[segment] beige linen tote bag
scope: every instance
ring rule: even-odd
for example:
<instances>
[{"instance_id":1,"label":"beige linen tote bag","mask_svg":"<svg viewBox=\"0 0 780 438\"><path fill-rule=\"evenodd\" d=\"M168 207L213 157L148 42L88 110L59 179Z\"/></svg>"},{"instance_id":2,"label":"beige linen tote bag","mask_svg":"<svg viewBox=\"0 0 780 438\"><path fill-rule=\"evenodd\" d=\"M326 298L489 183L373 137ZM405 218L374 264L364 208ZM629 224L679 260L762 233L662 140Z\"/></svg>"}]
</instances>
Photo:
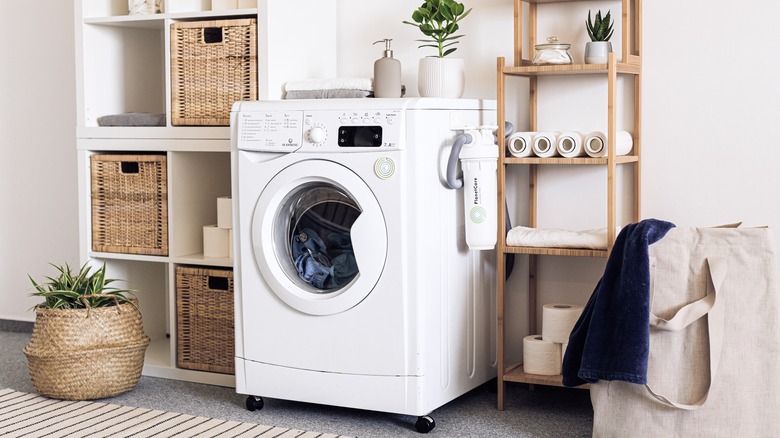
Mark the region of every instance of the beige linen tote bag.
<instances>
[{"instance_id":1,"label":"beige linen tote bag","mask_svg":"<svg viewBox=\"0 0 780 438\"><path fill-rule=\"evenodd\" d=\"M650 263L651 323L647 386L618 381L599 381L591 385L591 397L594 410L594 437L780 437L780 335L780 300L777 287L778 268L770 230L766 228L683 228L671 229L664 238L649 247Z\"/></svg>"}]
</instances>

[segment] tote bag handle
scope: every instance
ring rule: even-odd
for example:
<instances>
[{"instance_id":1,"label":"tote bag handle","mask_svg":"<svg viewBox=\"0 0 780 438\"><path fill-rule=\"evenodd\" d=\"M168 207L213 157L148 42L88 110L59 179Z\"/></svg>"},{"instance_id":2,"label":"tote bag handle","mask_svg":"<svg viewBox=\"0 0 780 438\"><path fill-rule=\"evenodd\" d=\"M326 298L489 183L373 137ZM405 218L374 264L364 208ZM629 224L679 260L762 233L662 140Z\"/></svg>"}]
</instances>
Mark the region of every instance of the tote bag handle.
<instances>
[{"instance_id":1,"label":"tote bag handle","mask_svg":"<svg viewBox=\"0 0 780 438\"><path fill-rule=\"evenodd\" d=\"M725 280L727 269L727 262L724 257L707 258L709 277L706 296L685 306L677 311L675 315L669 320L663 319L651 312L650 317L650 326L658 330L671 331L681 331L697 320L707 315L708 321L710 379L707 389L702 397L692 404L686 404L675 402L656 392L647 383L645 386L652 396L665 405L685 410L694 410L703 406L707 399L718 370L723 343L725 322L725 311L723 301L717 297Z\"/></svg>"}]
</instances>

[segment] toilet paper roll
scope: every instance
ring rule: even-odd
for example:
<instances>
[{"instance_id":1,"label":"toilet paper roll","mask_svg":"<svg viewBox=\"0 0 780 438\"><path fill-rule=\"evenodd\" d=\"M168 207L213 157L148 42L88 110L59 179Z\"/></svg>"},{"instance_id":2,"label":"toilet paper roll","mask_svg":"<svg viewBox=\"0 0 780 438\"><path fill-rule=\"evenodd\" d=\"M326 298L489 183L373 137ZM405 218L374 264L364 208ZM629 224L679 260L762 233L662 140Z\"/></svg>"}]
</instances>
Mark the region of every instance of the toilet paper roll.
<instances>
[{"instance_id":1,"label":"toilet paper roll","mask_svg":"<svg viewBox=\"0 0 780 438\"><path fill-rule=\"evenodd\" d=\"M564 343L568 342L570 334L579 317L583 310L583 306L568 304L547 304L543 306L542 321L542 335L544 340L551 342Z\"/></svg>"},{"instance_id":2,"label":"toilet paper roll","mask_svg":"<svg viewBox=\"0 0 780 438\"><path fill-rule=\"evenodd\" d=\"M559 134L558 132L538 132L533 137L533 150L534 154L541 158L548 158L558 155L557 148L557 138Z\"/></svg>"},{"instance_id":3,"label":"toilet paper roll","mask_svg":"<svg viewBox=\"0 0 780 438\"><path fill-rule=\"evenodd\" d=\"M572 158L586 155L584 147L584 134L577 132L569 131L561 134L557 139L557 150L560 155L567 158Z\"/></svg>"},{"instance_id":4,"label":"toilet paper roll","mask_svg":"<svg viewBox=\"0 0 780 438\"><path fill-rule=\"evenodd\" d=\"M532 137L534 133L530 132L517 132L512 134L507 140L507 146L511 155L518 158L533 156Z\"/></svg>"},{"instance_id":5,"label":"toilet paper roll","mask_svg":"<svg viewBox=\"0 0 780 438\"><path fill-rule=\"evenodd\" d=\"M561 344L543 340L541 335L526 336L523 340L523 366L526 373L541 375L560 375L562 370L561 365Z\"/></svg>"},{"instance_id":6,"label":"toilet paper roll","mask_svg":"<svg viewBox=\"0 0 780 438\"><path fill-rule=\"evenodd\" d=\"M597 158L606 157L608 154L608 141L606 133L595 131L587 134L584 141L584 147L586 152L590 157ZM631 134L626 131L617 131L617 139L616 156L620 156L627 155L631 150L633 146L633 140Z\"/></svg>"},{"instance_id":7,"label":"toilet paper roll","mask_svg":"<svg viewBox=\"0 0 780 438\"><path fill-rule=\"evenodd\" d=\"M568 348L568 343L565 343L561 345L561 358L562 364L566 353L566 349Z\"/></svg>"}]
</instances>

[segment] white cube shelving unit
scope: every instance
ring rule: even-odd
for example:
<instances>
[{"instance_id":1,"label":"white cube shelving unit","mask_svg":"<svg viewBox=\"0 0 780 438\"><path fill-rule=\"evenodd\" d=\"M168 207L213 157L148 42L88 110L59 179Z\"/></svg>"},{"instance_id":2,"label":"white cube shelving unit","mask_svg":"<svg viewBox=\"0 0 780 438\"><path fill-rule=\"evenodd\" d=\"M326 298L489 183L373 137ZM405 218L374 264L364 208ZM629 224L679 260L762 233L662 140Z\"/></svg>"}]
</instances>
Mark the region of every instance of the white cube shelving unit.
<instances>
[{"instance_id":1,"label":"white cube shelving unit","mask_svg":"<svg viewBox=\"0 0 780 438\"><path fill-rule=\"evenodd\" d=\"M238 3L257 7L211 11L211 0L165 0L162 13L150 15L128 15L128 0L75 0L76 73L77 81L77 141L80 218L80 256L83 261L107 262L109 277L127 279L127 288L137 290L146 331L153 341L146 353L145 375L227 386L234 386L234 376L176 368L176 341L175 266L233 267L232 258L203 257L203 226L217 223L217 198L231 195L230 147L229 126L172 126L171 118L170 25L175 22L247 18L257 18L257 57L258 95L260 99L281 99L284 82L291 80L336 77L336 0L261 0ZM167 256L155 256L93 252L91 238L91 192L89 156L95 153L165 153L167 157L169 252ZM165 113L165 126L145 127L100 127L96 120L101 116L130 112Z\"/></svg>"}]
</instances>

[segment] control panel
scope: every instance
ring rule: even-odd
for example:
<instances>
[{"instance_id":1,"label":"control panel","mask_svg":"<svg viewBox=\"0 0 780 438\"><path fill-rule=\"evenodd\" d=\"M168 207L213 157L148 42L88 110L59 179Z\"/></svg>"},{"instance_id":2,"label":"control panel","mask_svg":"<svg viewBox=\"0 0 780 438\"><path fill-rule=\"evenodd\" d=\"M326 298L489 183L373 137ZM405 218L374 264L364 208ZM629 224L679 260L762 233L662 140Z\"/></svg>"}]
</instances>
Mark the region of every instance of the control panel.
<instances>
[{"instance_id":1,"label":"control panel","mask_svg":"<svg viewBox=\"0 0 780 438\"><path fill-rule=\"evenodd\" d=\"M359 111L325 110L302 111L298 110L241 111L237 118L237 149L264 152L316 152L375 151L402 148L402 110L363 110Z\"/></svg>"}]
</instances>

